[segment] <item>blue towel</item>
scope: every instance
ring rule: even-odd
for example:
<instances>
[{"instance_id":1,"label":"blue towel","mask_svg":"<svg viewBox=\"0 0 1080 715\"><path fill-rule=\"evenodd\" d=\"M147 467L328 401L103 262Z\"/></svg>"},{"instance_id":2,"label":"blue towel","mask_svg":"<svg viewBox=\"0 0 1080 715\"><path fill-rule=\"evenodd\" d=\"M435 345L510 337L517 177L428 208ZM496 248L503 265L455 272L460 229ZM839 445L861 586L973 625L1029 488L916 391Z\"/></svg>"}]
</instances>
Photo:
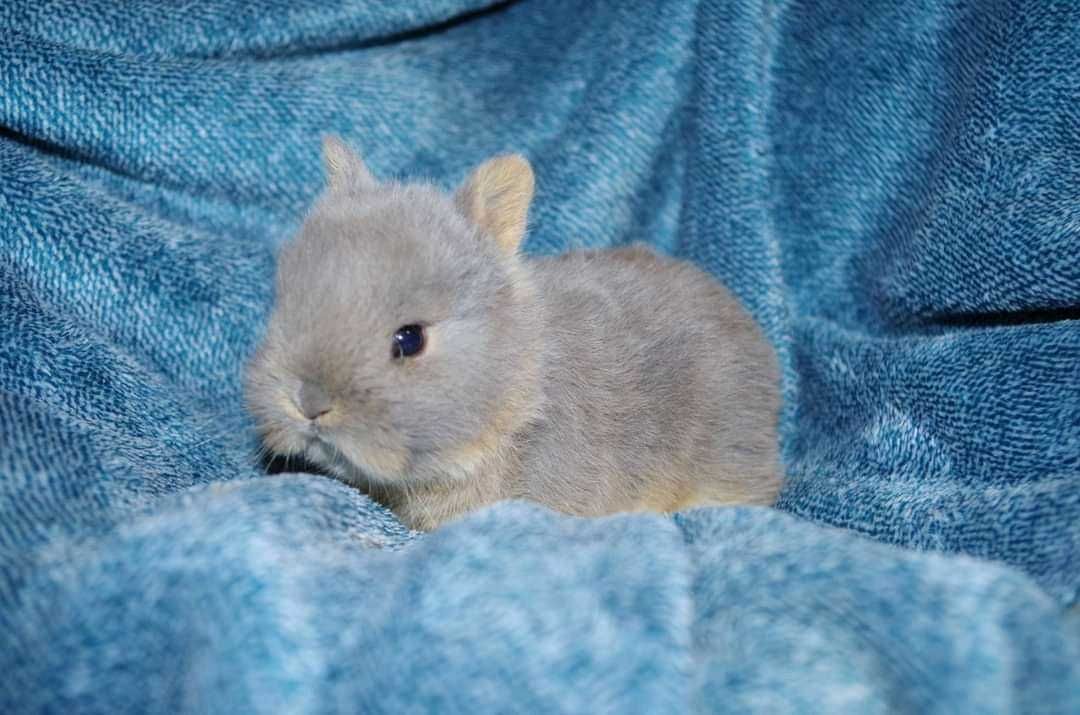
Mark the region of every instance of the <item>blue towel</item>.
<instances>
[{"instance_id":1,"label":"blue towel","mask_svg":"<svg viewBox=\"0 0 1080 715\"><path fill-rule=\"evenodd\" d=\"M877 2L428 0L417 2L8 0L0 19L0 712L797 712L1080 712L1080 305L1080 3ZM766 329L784 364L782 444L788 480L777 509L733 508L581 520L513 501L485 509L430 535L415 535L354 489L318 475L262 473L239 379L271 304L274 256L320 188L319 135L340 132L382 177L428 177L448 187L489 154L516 149L532 159L539 184L526 249L535 254L643 240L701 264L730 286Z\"/></svg>"}]
</instances>

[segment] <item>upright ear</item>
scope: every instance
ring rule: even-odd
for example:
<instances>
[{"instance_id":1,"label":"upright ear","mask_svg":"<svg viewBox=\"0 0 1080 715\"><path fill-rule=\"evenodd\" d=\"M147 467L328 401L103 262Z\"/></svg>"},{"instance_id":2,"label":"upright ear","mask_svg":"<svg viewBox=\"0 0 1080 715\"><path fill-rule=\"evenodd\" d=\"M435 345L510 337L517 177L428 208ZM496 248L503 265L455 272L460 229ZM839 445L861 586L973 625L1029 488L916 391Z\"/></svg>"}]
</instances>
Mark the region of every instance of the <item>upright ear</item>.
<instances>
[{"instance_id":1,"label":"upright ear","mask_svg":"<svg viewBox=\"0 0 1080 715\"><path fill-rule=\"evenodd\" d=\"M534 176L530 164L524 157L515 154L495 157L476 168L457 191L455 199L460 209L468 219L491 236L504 251L511 254L516 252L525 234L528 210L534 193Z\"/></svg>"},{"instance_id":2,"label":"upright ear","mask_svg":"<svg viewBox=\"0 0 1080 715\"><path fill-rule=\"evenodd\" d=\"M377 183L360 158L341 138L332 134L324 136L322 145L324 165L328 184L334 188L342 188L365 189L374 188Z\"/></svg>"}]
</instances>

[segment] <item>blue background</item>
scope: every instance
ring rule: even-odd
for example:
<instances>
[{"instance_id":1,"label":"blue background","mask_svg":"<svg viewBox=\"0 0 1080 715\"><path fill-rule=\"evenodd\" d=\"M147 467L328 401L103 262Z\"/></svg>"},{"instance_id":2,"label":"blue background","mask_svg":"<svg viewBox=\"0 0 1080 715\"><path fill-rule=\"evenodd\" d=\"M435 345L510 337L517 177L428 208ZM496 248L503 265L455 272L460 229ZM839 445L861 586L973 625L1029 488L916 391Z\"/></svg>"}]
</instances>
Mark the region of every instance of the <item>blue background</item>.
<instances>
[{"instance_id":1,"label":"blue background","mask_svg":"<svg viewBox=\"0 0 1080 715\"><path fill-rule=\"evenodd\" d=\"M313 2L12 0L0 11L0 557L0 711L89 711L578 711L1074 712L1080 709L1080 619L1066 614L1080 592L1080 29L1080 5L1066 2L566 2ZM533 161L539 186L526 248L534 254L642 240L700 263L731 287L766 329L784 364L782 442L788 479L779 509L724 509L579 521L524 504L503 503L429 536L413 535L359 493L320 476L261 474L239 380L270 305L274 256L322 185L319 135L340 132L382 177L428 177L449 188L488 154L516 149Z\"/></svg>"}]
</instances>

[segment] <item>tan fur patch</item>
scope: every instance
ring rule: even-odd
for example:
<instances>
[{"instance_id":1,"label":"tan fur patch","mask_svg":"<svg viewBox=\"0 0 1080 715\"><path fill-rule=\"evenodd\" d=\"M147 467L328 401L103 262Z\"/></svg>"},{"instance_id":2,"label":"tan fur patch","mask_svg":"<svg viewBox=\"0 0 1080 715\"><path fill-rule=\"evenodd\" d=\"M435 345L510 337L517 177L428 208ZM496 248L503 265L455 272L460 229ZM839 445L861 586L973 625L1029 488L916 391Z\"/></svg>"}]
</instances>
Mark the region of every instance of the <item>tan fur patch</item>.
<instances>
[{"instance_id":1,"label":"tan fur patch","mask_svg":"<svg viewBox=\"0 0 1080 715\"><path fill-rule=\"evenodd\" d=\"M493 158L476 168L458 191L457 201L471 221L492 236L503 250L509 253L515 253L525 234L528 210L534 193L534 176L529 162L521 155L506 155Z\"/></svg>"},{"instance_id":2,"label":"tan fur patch","mask_svg":"<svg viewBox=\"0 0 1080 715\"><path fill-rule=\"evenodd\" d=\"M385 475L399 475L404 471L407 463L407 458L404 452L397 452L388 450L376 449L367 449L364 454L365 458L365 463L370 466L375 473Z\"/></svg>"},{"instance_id":3,"label":"tan fur patch","mask_svg":"<svg viewBox=\"0 0 1080 715\"><path fill-rule=\"evenodd\" d=\"M448 466L452 465L462 472L461 476L469 476L489 462L495 460L503 446L502 442L516 431L522 421L522 407L519 400L511 400L506 403L496 415L489 426L478 436L462 445L447 450L438 456L438 463Z\"/></svg>"},{"instance_id":4,"label":"tan fur patch","mask_svg":"<svg viewBox=\"0 0 1080 715\"><path fill-rule=\"evenodd\" d=\"M404 449L391 449L366 446L362 449L355 449L346 441L335 441L335 445L347 459L355 465L375 478L386 480L394 480L403 476L408 466L408 455Z\"/></svg>"},{"instance_id":5,"label":"tan fur patch","mask_svg":"<svg viewBox=\"0 0 1080 715\"><path fill-rule=\"evenodd\" d=\"M657 254L648 247L638 244L631 245L608 251L601 255L607 255L614 259L634 264L648 265L650 266L655 265L658 261Z\"/></svg>"},{"instance_id":6,"label":"tan fur patch","mask_svg":"<svg viewBox=\"0 0 1080 715\"><path fill-rule=\"evenodd\" d=\"M515 458L508 453L509 441L527 422L541 411L535 384L539 369L535 354L529 354L524 357L520 366L521 373L520 382L516 389L509 393L488 426L476 437L463 444L445 450L439 453L435 461L443 471L459 470L458 477L468 477L485 468L495 473L501 481L512 476L507 473Z\"/></svg>"},{"instance_id":7,"label":"tan fur patch","mask_svg":"<svg viewBox=\"0 0 1080 715\"><path fill-rule=\"evenodd\" d=\"M689 507L699 502L697 491L688 485L685 477L677 477L673 475L656 475L649 478L650 489L639 502L640 510L667 513L679 511Z\"/></svg>"},{"instance_id":8,"label":"tan fur patch","mask_svg":"<svg viewBox=\"0 0 1080 715\"><path fill-rule=\"evenodd\" d=\"M282 395L278 401L278 405L285 414L291 419L296 420L301 422L306 421L306 417L302 414L297 406L286 396Z\"/></svg>"}]
</instances>

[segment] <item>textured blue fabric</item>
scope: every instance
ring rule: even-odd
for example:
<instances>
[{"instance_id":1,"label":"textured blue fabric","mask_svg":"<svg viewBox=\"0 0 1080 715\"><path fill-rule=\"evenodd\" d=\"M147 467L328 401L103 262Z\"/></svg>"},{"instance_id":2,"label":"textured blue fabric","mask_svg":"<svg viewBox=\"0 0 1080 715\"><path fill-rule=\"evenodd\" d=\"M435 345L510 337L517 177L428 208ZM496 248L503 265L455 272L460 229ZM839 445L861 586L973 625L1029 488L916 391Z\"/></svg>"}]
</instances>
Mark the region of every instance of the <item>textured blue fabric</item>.
<instances>
[{"instance_id":1,"label":"textured blue fabric","mask_svg":"<svg viewBox=\"0 0 1080 715\"><path fill-rule=\"evenodd\" d=\"M1080 595L1080 92L1080 4L1044 2L616 2L432 0L411 3L8 0L0 15L0 712L277 712L570 711L1080 712L1080 623L1066 610ZM580 521L517 502L496 505L426 537L411 533L357 491L318 475L262 475L239 381L268 309L275 252L320 187L319 135L341 132L382 176L429 176L448 186L489 153L518 149L535 163L539 190L526 249L537 253L642 240L698 262L731 286L764 326L784 362L783 444L788 481L777 510L725 509Z\"/></svg>"}]
</instances>

